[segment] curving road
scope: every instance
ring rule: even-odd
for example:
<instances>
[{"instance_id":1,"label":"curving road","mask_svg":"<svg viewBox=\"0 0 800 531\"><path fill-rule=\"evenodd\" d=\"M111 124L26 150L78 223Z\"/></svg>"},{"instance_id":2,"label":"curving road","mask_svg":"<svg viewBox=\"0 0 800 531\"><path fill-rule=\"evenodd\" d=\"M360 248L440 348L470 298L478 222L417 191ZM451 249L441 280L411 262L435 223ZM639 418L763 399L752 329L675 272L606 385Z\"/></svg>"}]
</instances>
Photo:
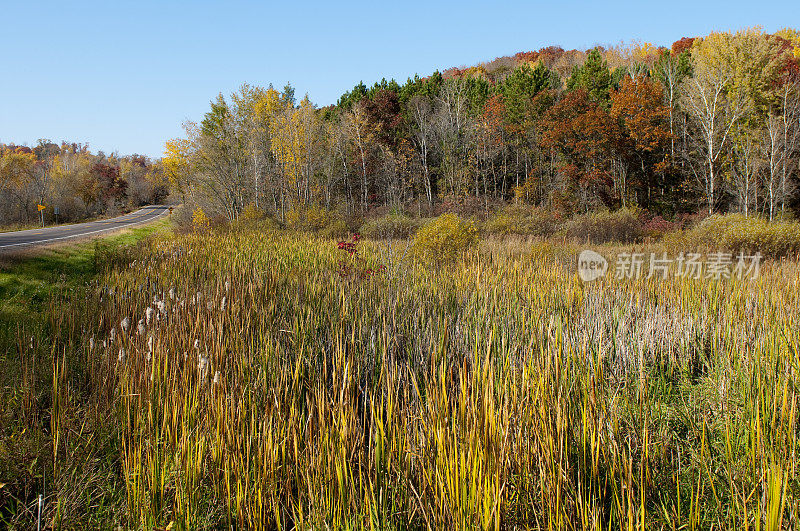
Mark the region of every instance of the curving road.
<instances>
[{"instance_id":1,"label":"curving road","mask_svg":"<svg viewBox=\"0 0 800 531\"><path fill-rule=\"evenodd\" d=\"M77 224L50 227L11 232L0 233L0 251L9 250L28 246L45 244L73 238L98 235L108 231L117 230L153 221L167 214L169 210L169 205L152 205L122 216L110 219Z\"/></svg>"}]
</instances>

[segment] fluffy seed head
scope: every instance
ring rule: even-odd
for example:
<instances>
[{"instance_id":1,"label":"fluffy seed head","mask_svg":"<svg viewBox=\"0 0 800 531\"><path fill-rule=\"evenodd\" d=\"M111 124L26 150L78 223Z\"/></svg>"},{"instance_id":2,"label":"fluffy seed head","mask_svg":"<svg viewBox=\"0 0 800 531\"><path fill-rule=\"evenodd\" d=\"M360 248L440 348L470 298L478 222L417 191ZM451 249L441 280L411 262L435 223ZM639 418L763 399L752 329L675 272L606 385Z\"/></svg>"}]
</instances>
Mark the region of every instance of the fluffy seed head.
<instances>
[{"instance_id":1,"label":"fluffy seed head","mask_svg":"<svg viewBox=\"0 0 800 531\"><path fill-rule=\"evenodd\" d=\"M204 355L198 353L198 372L201 379L205 379L208 373L210 365L208 358Z\"/></svg>"}]
</instances>

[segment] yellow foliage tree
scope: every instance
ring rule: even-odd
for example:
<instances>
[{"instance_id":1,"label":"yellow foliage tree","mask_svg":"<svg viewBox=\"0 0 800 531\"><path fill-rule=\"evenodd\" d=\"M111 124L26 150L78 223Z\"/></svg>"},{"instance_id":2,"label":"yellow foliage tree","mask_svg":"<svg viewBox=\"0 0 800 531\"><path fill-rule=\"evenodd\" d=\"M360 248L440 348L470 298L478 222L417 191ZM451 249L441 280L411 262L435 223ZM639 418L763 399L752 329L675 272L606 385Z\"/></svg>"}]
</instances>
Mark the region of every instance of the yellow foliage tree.
<instances>
[{"instance_id":1,"label":"yellow foliage tree","mask_svg":"<svg viewBox=\"0 0 800 531\"><path fill-rule=\"evenodd\" d=\"M192 172L190 163L192 150L192 142L187 139L176 138L166 141L165 146L164 155L162 161L163 178L167 181L172 189L184 195L191 180Z\"/></svg>"},{"instance_id":2,"label":"yellow foliage tree","mask_svg":"<svg viewBox=\"0 0 800 531\"><path fill-rule=\"evenodd\" d=\"M791 43L793 48L792 51L794 57L800 60L800 33L795 29L787 27L782 29L778 31L775 35L784 39L785 39Z\"/></svg>"},{"instance_id":3,"label":"yellow foliage tree","mask_svg":"<svg viewBox=\"0 0 800 531\"><path fill-rule=\"evenodd\" d=\"M0 153L0 185L4 186L20 187L33 177L34 166L36 161L34 153L20 148L13 149L9 148L5 148Z\"/></svg>"}]
</instances>

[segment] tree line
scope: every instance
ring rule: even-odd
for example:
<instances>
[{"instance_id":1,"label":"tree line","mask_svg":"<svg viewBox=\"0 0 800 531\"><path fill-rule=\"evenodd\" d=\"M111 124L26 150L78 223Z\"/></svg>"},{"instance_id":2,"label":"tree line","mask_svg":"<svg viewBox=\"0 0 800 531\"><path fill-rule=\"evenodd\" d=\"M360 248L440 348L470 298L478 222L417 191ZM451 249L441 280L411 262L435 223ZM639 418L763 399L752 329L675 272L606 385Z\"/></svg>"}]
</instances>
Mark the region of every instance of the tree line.
<instances>
[{"instance_id":1,"label":"tree line","mask_svg":"<svg viewBox=\"0 0 800 531\"><path fill-rule=\"evenodd\" d=\"M92 153L86 145L64 142L57 144L42 138L35 147L0 144L0 224L29 224L39 219L36 205L45 205L46 220L54 219L58 211L58 221L75 221L106 214L115 214L127 209L163 201L168 194L168 186L163 180L160 161L153 161L142 155L123 156L107 155L102 152Z\"/></svg>"},{"instance_id":2,"label":"tree line","mask_svg":"<svg viewBox=\"0 0 800 531\"><path fill-rule=\"evenodd\" d=\"M282 219L316 206L361 215L380 206L430 213L435 208L460 205L488 213L492 206L512 200L550 208L566 214L635 205L666 217L686 212L737 211L774 218L797 209L798 149L800 145L800 35L792 28L769 34L754 28L678 40L669 49L644 43L581 52L553 47L518 54L468 68L457 68L407 80L404 84L384 80L369 87L360 82L334 105L317 108L306 95L298 104L290 84L282 90L245 85L227 98L219 94L200 123L185 123L186 137L167 142L163 164L164 176L185 200L233 220L249 205Z\"/></svg>"}]
</instances>

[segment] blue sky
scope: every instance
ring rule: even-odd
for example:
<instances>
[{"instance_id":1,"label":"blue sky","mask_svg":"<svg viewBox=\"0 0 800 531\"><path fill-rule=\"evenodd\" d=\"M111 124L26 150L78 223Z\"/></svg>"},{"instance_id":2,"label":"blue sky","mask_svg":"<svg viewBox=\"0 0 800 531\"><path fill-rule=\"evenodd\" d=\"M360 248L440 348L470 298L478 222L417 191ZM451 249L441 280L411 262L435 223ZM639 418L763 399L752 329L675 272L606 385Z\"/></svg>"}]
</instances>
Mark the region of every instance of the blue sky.
<instances>
[{"instance_id":1,"label":"blue sky","mask_svg":"<svg viewBox=\"0 0 800 531\"><path fill-rule=\"evenodd\" d=\"M472 64L557 43L567 49L640 40L667 46L682 37L758 25L769 31L800 26L800 8L792 1L723 2L681 1L658 2L470 2L401 1L397 2L149 2L134 2L15 2L1 6L0 37L0 142L33 145L39 137L88 143L93 150L160 156L164 140L180 135L183 120L199 120L219 91L228 94L244 82L281 87L290 80L300 98L306 91L320 106L331 103L360 80L369 84L383 77L403 80L417 72L424 76L436 69Z\"/></svg>"}]
</instances>

